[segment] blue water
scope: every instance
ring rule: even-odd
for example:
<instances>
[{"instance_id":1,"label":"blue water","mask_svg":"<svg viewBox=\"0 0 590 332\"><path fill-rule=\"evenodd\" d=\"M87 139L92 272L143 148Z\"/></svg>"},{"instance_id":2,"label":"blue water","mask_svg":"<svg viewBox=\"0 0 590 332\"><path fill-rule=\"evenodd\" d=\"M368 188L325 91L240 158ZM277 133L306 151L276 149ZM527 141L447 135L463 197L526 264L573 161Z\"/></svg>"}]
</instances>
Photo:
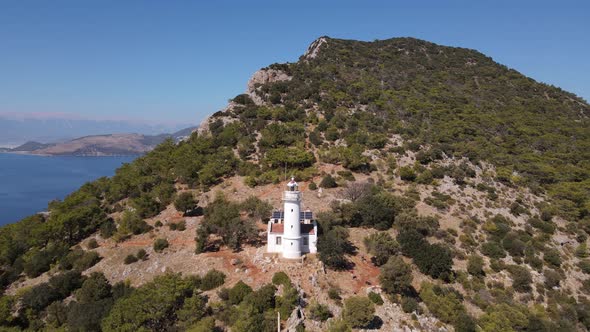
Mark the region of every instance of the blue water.
<instances>
[{"instance_id":1,"label":"blue water","mask_svg":"<svg viewBox=\"0 0 590 332\"><path fill-rule=\"evenodd\" d=\"M48 202L54 199L62 199L68 194L75 190L85 183L103 176L112 176L115 170L124 163L132 161L135 157L130 156L118 157L52 157L24 155L0 153L0 225L20 220L24 217L46 209Z\"/></svg>"}]
</instances>

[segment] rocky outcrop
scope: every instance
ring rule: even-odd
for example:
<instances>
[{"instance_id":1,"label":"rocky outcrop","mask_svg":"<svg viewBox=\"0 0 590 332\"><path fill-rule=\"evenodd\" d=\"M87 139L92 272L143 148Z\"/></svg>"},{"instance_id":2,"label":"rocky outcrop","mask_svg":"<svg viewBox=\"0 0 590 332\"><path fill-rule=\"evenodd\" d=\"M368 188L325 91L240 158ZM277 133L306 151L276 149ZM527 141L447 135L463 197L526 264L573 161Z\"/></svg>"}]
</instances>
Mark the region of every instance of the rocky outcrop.
<instances>
[{"instance_id":1,"label":"rocky outcrop","mask_svg":"<svg viewBox=\"0 0 590 332\"><path fill-rule=\"evenodd\" d=\"M256 105L263 105L263 100L259 95L260 89L259 91L260 86L265 84L283 81L288 81L293 78L281 70L266 68L261 69L254 73L248 82L247 87L247 93Z\"/></svg>"},{"instance_id":2,"label":"rocky outcrop","mask_svg":"<svg viewBox=\"0 0 590 332\"><path fill-rule=\"evenodd\" d=\"M327 41L326 37L320 37L310 44L310 45L306 51L303 56L307 60L315 58L318 54L321 46L323 45L327 45Z\"/></svg>"}]
</instances>

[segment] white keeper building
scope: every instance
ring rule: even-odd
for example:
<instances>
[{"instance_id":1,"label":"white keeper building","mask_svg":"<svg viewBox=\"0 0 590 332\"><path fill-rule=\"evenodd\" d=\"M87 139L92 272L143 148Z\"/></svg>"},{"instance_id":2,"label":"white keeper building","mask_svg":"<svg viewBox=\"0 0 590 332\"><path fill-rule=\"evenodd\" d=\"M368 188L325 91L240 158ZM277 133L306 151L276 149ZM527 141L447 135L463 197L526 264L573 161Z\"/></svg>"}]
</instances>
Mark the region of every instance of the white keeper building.
<instances>
[{"instance_id":1,"label":"white keeper building","mask_svg":"<svg viewBox=\"0 0 590 332\"><path fill-rule=\"evenodd\" d=\"M300 258L304 253L317 253L317 224L311 211L301 211L301 203L302 195L297 184L292 177L282 197L283 203L283 211L274 211L267 227L267 252L272 253L281 253L283 258L294 259Z\"/></svg>"}]
</instances>

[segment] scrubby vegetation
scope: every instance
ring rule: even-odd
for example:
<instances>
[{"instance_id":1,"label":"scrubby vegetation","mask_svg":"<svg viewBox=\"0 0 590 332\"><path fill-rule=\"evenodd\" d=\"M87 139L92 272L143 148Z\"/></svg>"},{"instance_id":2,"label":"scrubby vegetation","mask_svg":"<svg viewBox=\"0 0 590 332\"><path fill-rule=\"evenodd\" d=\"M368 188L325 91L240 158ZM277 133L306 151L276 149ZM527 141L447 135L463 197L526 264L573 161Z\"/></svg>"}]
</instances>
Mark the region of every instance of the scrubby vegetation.
<instances>
[{"instance_id":1,"label":"scrubby vegetation","mask_svg":"<svg viewBox=\"0 0 590 332\"><path fill-rule=\"evenodd\" d=\"M256 85L256 93L264 103L258 105L247 93L234 97L230 109L212 115L207 130L175 145L170 139L149 153L120 168L112 178L102 178L85 185L61 201L49 202L47 215L35 215L0 229L0 286L4 289L20 278L35 278L49 271L43 283L0 298L0 324L3 329L102 331L210 331L221 325L236 331L274 331L277 311L286 319L298 302L298 291L285 273L274 275L272 282L257 289L241 281L225 289L226 275L216 269L202 276L163 275L135 289L124 283L111 285L102 273L80 274L102 259L94 250L100 241L123 241L141 233L161 231L162 221L172 230L183 231L186 224L156 217L171 204L186 217L203 214L197 197L230 176L239 175L249 187L281 182L290 173L300 181L310 181L308 188L337 192L338 199L317 216L319 224L318 257L327 269L340 271L354 268L352 257L360 250L351 242L350 227L369 229L363 244L377 270L384 298L370 292L369 297L351 297L334 287L328 291L330 305L343 306L341 315L325 326L330 332L373 327L375 304L397 301L405 313L430 314L459 331L576 331L590 328L588 237L590 230L590 153L589 106L585 101L558 88L538 83L473 50L445 47L407 37L368 43L329 39L315 58L270 66L289 75L291 80ZM196 254L226 247L237 252L246 244L258 244L256 221L266 221L272 206L254 196L237 203L217 194L206 206L196 233ZM332 314L326 304L312 302L306 310L312 320L326 321ZM442 190L441 183L470 189L470 196ZM427 217L417 212L416 204L429 204L437 213ZM154 236L154 251L166 254L167 240ZM444 214L462 218L460 225L442 227ZM127 265L147 258L144 250L122 260ZM422 273L420 290L412 288L412 273ZM469 213L483 204L494 213ZM214 303L202 292L217 292L220 300ZM77 244L92 235L85 251ZM338 166L325 172L318 162ZM404 190L393 190L393 183L404 183ZM524 198L528 193L537 194L538 201Z\"/></svg>"}]
</instances>

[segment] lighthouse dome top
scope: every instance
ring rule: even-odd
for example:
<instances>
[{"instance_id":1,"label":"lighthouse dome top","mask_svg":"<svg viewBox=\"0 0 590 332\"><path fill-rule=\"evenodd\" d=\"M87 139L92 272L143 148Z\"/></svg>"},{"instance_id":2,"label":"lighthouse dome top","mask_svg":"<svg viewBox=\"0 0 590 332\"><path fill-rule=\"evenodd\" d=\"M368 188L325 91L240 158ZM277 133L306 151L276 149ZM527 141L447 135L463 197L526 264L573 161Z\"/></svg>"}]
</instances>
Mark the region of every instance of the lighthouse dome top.
<instances>
[{"instance_id":1,"label":"lighthouse dome top","mask_svg":"<svg viewBox=\"0 0 590 332\"><path fill-rule=\"evenodd\" d=\"M287 187L289 191L298 191L298 186L297 182L296 182L294 177L291 177L291 180L287 183Z\"/></svg>"}]
</instances>

